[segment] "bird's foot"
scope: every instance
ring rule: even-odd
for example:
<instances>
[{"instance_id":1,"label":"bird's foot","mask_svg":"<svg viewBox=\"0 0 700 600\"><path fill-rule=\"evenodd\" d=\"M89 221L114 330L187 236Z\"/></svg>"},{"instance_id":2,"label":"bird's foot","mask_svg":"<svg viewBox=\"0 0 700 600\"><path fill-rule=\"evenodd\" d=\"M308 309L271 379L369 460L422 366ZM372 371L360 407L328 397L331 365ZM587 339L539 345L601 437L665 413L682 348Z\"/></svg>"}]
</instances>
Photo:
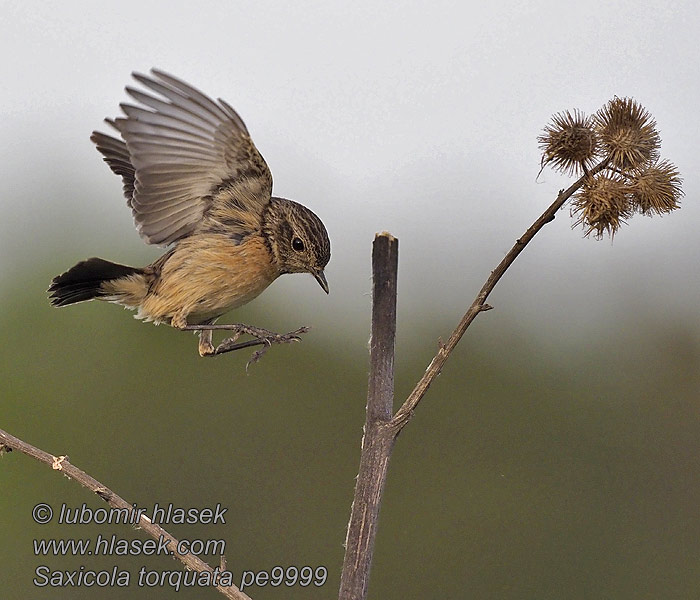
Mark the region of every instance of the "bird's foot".
<instances>
[{"instance_id":1,"label":"bird's foot","mask_svg":"<svg viewBox=\"0 0 700 600\"><path fill-rule=\"evenodd\" d=\"M201 331L199 350L201 356L214 356L249 347L262 346L259 350L255 351L247 363L246 370L250 364L257 362L273 344L281 344L301 341L301 334L308 332L310 327L303 327L285 334L281 334L265 329L244 324L204 324L202 325L186 325L179 327L180 329L197 331ZM214 347L211 343L211 331L222 330L233 332L231 336L222 341L218 346ZM241 342L238 341L241 335L250 335L253 339Z\"/></svg>"}]
</instances>

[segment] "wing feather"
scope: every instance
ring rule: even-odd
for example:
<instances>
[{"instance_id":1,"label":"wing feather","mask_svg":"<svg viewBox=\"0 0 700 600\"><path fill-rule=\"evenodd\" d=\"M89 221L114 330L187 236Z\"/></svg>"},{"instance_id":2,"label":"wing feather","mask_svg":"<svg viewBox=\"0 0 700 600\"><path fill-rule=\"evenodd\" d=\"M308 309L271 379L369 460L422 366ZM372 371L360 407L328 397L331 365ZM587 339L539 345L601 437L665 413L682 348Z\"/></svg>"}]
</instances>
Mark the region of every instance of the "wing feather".
<instances>
[{"instance_id":1,"label":"wing feather","mask_svg":"<svg viewBox=\"0 0 700 600\"><path fill-rule=\"evenodd\" d=\"M147 91L128 86L125 90L135 103L120 104L124 116L108 121L121 135L122 140L97 132L91 138L113 171L122 176L127 203L132 209L137 229L148 243L166 245L199 230L214 228L223 223L250 223L259 218L270 199L272 191L272 177L264 160L253 143L244 122L232 107L221 99L215 101L186 83L162 71L151 69L152 77L134 72L133 76ZM246 211L248 219L236 219L235 211ZM248 231L230 231L243 237Z\"/></svg>"}]
</instances>

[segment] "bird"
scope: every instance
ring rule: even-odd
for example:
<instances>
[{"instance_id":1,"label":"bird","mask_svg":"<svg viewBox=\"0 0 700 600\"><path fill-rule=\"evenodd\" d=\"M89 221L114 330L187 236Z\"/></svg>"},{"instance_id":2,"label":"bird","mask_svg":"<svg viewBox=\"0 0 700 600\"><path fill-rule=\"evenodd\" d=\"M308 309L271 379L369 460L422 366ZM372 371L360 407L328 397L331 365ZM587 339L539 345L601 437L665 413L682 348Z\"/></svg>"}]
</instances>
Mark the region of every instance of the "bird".
<instances>
[{"instance_id":1,"label":"bird","mask_svg":"<svg viewBox=\"0 0 700 600\"><path fill-rule=\"evenodd\" d=\"M253 300L283 273L310 273L327 294L329 289L324 270L330 259L330 241L324 224L314 212L293 200L272 196L273 176L238 113L223 99L214 100L179 78L155 68L147 75L134 72L132 76L145 90L129 86L124 89L134 102L119 104L123 115L104 121L119 134L119 138L95 130L90 138L111 170L122 179L123 191L140 237L148 244L168 247L165 253L146 267L133 267L94 257L82 261L53 279L48 290L51 304L57 308L94 299L111 302L136 311L135 318L199 332L199 356L213 356L225 350L225 342L216 347L212 343L213 329L231 329L237 336L246 332L269 344L277 334L247 325L214 325L220 316Z\"/></svg>"}]
</instances>

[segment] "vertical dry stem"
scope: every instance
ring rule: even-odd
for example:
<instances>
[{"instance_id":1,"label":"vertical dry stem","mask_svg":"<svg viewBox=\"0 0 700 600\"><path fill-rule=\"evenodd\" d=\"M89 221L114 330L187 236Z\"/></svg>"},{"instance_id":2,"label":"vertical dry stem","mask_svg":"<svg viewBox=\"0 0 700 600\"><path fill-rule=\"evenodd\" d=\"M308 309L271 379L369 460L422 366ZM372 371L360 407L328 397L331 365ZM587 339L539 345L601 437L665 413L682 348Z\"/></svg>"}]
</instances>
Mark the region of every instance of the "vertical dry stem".
<instances>
[{"instance_id":1,"label":"vertical dry stem","mask_svg":"<svg viewBox=\"0 0 700 600\"><path fill-rule=\"evenodd\" d=\"M340 600L353 600L366 598L381 499L385 483L389 459L394 445L395 435L389 424L393 414L394 374L394 347L396 324L396 302L398 259L398 240L386 232L375 236L372 255L373 292L369 387L359 471L346 539L346 549L342 572L339 596Z\"/></svg>"}]
</instances>

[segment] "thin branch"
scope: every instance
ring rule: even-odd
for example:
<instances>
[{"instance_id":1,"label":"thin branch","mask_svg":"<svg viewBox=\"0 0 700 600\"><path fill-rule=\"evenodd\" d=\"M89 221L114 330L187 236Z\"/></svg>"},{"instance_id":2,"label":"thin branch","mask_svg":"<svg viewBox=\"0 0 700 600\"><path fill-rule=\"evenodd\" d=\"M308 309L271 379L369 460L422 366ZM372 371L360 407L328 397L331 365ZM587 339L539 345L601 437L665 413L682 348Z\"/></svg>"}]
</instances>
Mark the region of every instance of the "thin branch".
<instances>
[{"instance_id":1,"label":"thin branch","mask_svg":"<svg viewBox=\"0 0 700 600\"><path fill-rule=\"evenodd\" d=\"M41 462L46 464L95 493L113 508L130 510L134 507L111 490L83 471L71 464L66 456L54 456L11 435L0 429L0 449L7 448L21 452ZM161 527L153 522L145 515L141 515L139 522L135 525L141 528L157 540L161 539L168 540L168 547L172 549L172 555L179 560L188 568L201 573L209 573L214 581L215 570L209 565L190 553L186 554L177 553L178 540ZM235 600L251 600L251 598L234 585L229 586L215 585L216 589L228 598Z\"/></svg>"},{"instance_id":2,"label":"thin branch","mask_svg":"<svg viewBox=\"0 0 700 600\"><path fill-rule=\"evenodd\" d=\"M479 313L491 309L485 302L489 295L503 275L520 253L544 225L552 221L555 217L556 213L563 205L583 184L587 178L595 175L607 166L608 159L605 159L591 169L567 189L560 191L555 201L532 225L515 244L493 271L469 308L445 344L441 344L437 353L409 396L393 417L391 424L397 435L411 418L417 406L433 381L441 371L445 363L469 326Z\"/></svg>"},{"instance_id":3,"label":"thin branch","mask_svg":"<svg viewBox=\"0 0 700 600\"><path fill-rule=\"evenodd\" d=\"M396 323L396 302L398 259L398 240L386 232L375 236L372 255L373 291L369 386L359 471L347 532L339 595L340 600L352 600L366 597L381 499L386 479L389 458L394 445L395 435L389 424L393 410L394 380L394 347Z\"/></svg>"}]
</instances>

